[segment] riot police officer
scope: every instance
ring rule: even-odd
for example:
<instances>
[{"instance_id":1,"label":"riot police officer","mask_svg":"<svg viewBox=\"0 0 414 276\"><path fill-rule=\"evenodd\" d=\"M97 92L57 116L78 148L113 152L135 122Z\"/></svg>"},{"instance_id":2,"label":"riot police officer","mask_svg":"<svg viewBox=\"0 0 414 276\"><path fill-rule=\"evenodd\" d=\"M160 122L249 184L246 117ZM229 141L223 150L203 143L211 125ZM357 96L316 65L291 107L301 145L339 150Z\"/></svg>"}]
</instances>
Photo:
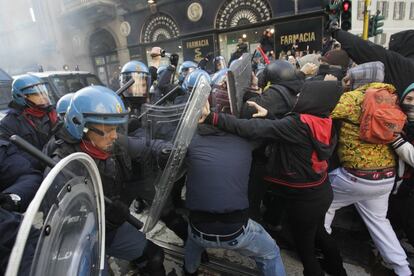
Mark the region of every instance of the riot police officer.
<instances>
[{"instance_id":1,"label":"riot police officer","mask_svg":"<svg viewBox=\"0 0 414 276\"><path fill-rule=\"evenodd\" d=\"M41 150L52 135L52 130L58 120L56 113L49 98L49 89L46 83L42 80L34 75L26 74L15 79L12 84L12 100L9 105L9 110L6 116L1 120L0 125L1 135L6 139L12 135L16 134L23 138L37 148ZM36 167L42 167L38 160L28 154L23 153L32 163Z\"/></svg>"},{"instance_id":2,"label":"riot police officer","mask_svg":"<svg viewBox=\"0 0 414 276\"><path fill-rule=\"evenodd\" d=\"M193 71L197 68L197 64L195 62L191 61L184 61L179 68L178 73L179 71L179 84L181 85L184 81L187 75Z\"/></svg>"},{"instance_id":3,"label":"riot police officer","mask_svg":"<svg viewBox=\"0 0 414 276\"><path fill-rule=\"evenodd\" d=\"M85 152L93 158L99 170L101 176L104 192L107 197L111 198L113 203L105 206L107 235L106 240L106 251L108 255L129 261L137 265L145 263L145 268L150 275L165 275L163 264L164 254L162 249L150 241L146 239L143 233L136 229L126 221L129 214L128 201L125 197L129 182L132 178L131 158L144 158L152 153L141 140L126 136L126 132L129 114L121 98L110 89L100 86L91 86L80 90L74 95L65 115L64 124L56 143L54 152L48 154L57 161L74 152ZM164 145L160 145L159 151Z\"/></svg>"}]
</instances>

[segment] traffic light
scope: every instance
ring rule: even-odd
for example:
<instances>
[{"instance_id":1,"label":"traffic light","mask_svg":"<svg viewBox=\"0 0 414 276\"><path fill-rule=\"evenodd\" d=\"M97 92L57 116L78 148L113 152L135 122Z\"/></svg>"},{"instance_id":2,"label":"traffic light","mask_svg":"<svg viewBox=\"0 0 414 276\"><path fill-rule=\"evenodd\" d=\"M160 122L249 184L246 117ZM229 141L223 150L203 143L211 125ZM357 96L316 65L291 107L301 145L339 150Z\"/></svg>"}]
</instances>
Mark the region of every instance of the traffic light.
<instances>
[{"instance_id":1,"label":"traffic light","mask_svg":"<svg viewBox=\"0 0 414 276\"><path fill-rule=\"evenodd\" d=\"M331 1L327 1L327 3L325 9L327 15L329 16L328 21L332 21L335 20L339 22L340 16L340 3L339 5L337 1L335 1L329 0Z\"/></svg>"},{"instance_id":2,"label":"traffic light","mask_svg":"<svg viewBox=\"0 0 414 276\"><path fill-rule=\"evenodd\" d=\"M341 29L347 31L351 29L352 25L352 10L351 1L349 0L343 0L341 4Z\"/></svg>"},{"instance_id":3,"label":"traffic light","mask_svg":"<svg viewBox=\"0 0 414 276\"><path fill-rule=\"evenodd\" d=\"M380 11L378 10L376 14L376 15L370 17L369 22L368 37L373 37L379 34L383 33L383 30L381 29L384 25L383 19L384 21L385 17L380 15Z\"/></svg>"}]
</instances>

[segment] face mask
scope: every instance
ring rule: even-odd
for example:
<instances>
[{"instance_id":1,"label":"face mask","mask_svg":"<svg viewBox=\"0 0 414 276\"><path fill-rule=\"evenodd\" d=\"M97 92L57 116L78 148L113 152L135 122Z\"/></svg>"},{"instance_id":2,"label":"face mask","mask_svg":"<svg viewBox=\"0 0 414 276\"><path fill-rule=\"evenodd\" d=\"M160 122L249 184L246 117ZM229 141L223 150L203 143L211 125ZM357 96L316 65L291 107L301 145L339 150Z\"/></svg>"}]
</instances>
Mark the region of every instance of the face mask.
<instances>
[{"instance_id":1,"label":"face mask","mask_svg":"<svg viewBox=\"0 0 414 276\"><path fill-rule=\"evenodd\" d=\"M407 116L408 121L413 122L414 120L414 105L408 104L401 104L401 108L403 111Z\"/></svg>"}]
</instances>

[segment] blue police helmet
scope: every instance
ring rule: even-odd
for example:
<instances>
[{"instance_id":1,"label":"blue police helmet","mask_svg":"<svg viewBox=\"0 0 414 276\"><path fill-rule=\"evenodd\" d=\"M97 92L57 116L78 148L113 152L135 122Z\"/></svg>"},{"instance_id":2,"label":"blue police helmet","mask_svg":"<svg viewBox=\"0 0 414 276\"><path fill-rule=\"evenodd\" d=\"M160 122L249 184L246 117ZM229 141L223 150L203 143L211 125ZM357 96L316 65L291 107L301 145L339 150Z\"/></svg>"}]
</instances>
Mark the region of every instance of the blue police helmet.
<instances>
[{"instance_id":1,"label":"blue police helmet","mask_svg":"<svg viewBox=\"0 0 414 276\"><path fill-rule=\"evenodd\" d=\"M28 105L28 102L26 100L26 95L38 93L39 91L37 88L40 86L44 86L45 83L43 80L33 75L27 74L20 76L15 79L12 84L12 98L15 103L22 106Z\"/></svg>"},{"instance_id":2,"label":"blue police helmet","mask_svg":"<svg viewBox=\"0 0 414 276\"><path fill-rule=\"evenodd\" d=\"M64 115L66 112L72 98L74 94L75 93L69 93L67 94L66 94L59 99L56 105L56 112L61 115Z\"/></svg>"},{"instance_id":3,"label":"blue police helmet","mask_svg":"<svg viewBox=\"0 0 414 276\"><path fill-rule=\"evenodd\" d=\"M194 68L194 69L198 67L197 63L196 63L192 61L184 61L180 66L178 71L180 75L183 71L190 69L190 68Z\"/></svg>"},{"instance_id":4,"label":"blue police helmet","mask_svg":"<svg viewBox=\"0 0 414 276\"><path fill-rule=\"evenodd\" d=\"M224 57L222 56L218 56L214 58L213 62L214 64L214 68L216 72L225 68L227 68L227 63Z\"/></svg>"},{"instance_id":5,"label":"blue police helmet","mask_svg":"<svg viewBox=\"0 0 414 276\"><path fill-rule=\"evenodd\" d=\"M128 112L124 105L123 101L121 99L115 92L108 88L101 86L89 86L78 91L74 94L70 103L64 120L64 124L70 135L79 140L83 137L85 127L88 123L110 125L119 125L126 124L128 120Z\"/></svg>"},{"instance_id":6,"label":"blue police helmet","mask_svg":"<svg viewBox=\"0 0 414 276\"><path fill-rule=\"evenodd\" d=\"M178 71L179 75L178 79L180 84L181 83L182 83L187 75L189 73L190 69L195 70L198 66L195 62L191 61L184 61L180 66Z\"/></svg>"},{"instance_id":7,"label":"blue police helmet","mask_svg":"<svg viewBox=\"0 0 414 276\"><path fill-rule=\"evenodd\" d=\"M227 68L225 68L218 71L212 76L211 81L211 86L217 85L221 85L225 80L226 75L227 77L227 72L230 70Z\"/></svg>"},{"instance_id":8,"label":"blue police helmet","mask_svg":"<svg viewBox=\"0 0 414 276\"><path fill-rule=\"evenodd\" d=\"M210 84L211 83L211 79L209 74L205 71L201 69L196 69L196 70L187 75L182 85L182 87L185 91L190 92L191 92L197 81L199 77L204 76L207 80Z\"/></svg>"},{"instance_id":9,"label":"blue police helmet","mask_svg":"<svg viewBox=\"0 0 414 276\"><path fill-rule=\"evenodd\" d=\"M128 62L122 67L121 72L121 74L131 73L133 72L144 73L149 74L149 70L147 66L142 62L134 60Z\"/></svg>"}]
</instances>

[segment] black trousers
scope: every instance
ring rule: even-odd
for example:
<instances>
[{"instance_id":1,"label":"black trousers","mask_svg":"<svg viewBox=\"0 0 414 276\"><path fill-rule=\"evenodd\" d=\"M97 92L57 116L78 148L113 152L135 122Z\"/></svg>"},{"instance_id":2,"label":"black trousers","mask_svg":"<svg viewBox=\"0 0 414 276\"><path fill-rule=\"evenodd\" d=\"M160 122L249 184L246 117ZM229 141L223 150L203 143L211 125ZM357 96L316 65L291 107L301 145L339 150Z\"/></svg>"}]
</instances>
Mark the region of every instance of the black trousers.
<instances>
[{"instance_id":1,"label":"black trousers","mask_svg":"<svg viewBox=\"0 0 414 276\"><path fill-rule=\"evenodd\" d=\"M405 182L400 185L397 195L390 195L388 214L388 217L394 229L398 230L403 231L406 235L410 244L414 247L414 184Z\"/></svg>"},{"instance_id":2,"label":"black trousers","mask_svg":"<svg viewBox=\"0 0 414 276\"><path fill-rule=\"evenodd\" d=\"M294 189L286 187L281 188L280 190L286 199L285 204L287 220L290 227L293 238L295 242L297 252L304 267L304 276L314 276L325 275L319 262L316 257L315 252L316 246L321 249L325 257L326 262L332 275L347 275L342 264L342 260L335 242L326 231L324 227L324 217L333 199L333 193L328 178L327 181L320 186L314 188Z\"/></svg>"}]
</instances>

